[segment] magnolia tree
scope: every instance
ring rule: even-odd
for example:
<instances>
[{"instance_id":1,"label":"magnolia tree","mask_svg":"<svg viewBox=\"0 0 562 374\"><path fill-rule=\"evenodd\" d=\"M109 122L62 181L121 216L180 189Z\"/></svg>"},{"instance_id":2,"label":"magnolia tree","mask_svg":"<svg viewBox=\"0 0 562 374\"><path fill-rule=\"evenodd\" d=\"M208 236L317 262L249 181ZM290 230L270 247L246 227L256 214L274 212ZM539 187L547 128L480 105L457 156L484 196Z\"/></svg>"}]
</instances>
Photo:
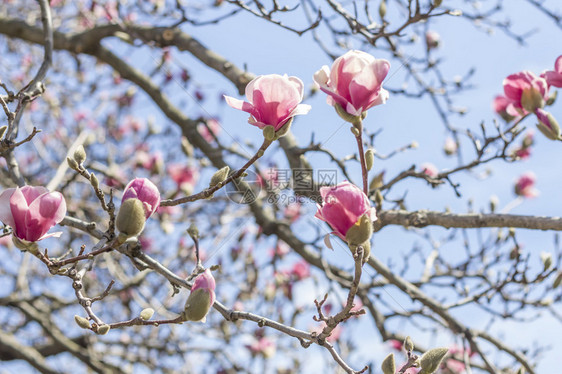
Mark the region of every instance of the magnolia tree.
<instances>
[{"instance_id":1,"label":"magnolia tree","mask_svg":"<svg viewBox=\"0 0 562 374\"><path fill-rule=\"evenodd\" d=\"M561 17L557 1L389 0L340 2L333 0L279 2L130 0L90 1L4 0L0 15L1 48L0 199L0 358L6 371L72 372L315 373L524 373L555 372L559 364L562 290L561 253L555 231L562 230L559 212L560 106L555 102L557 89L562 87ZM539 193L536 184L542 178L555 188ZM483 37L500 43L486 48ZM479 82L478 69L489 71Z\"/></svg>"}]
</instances>

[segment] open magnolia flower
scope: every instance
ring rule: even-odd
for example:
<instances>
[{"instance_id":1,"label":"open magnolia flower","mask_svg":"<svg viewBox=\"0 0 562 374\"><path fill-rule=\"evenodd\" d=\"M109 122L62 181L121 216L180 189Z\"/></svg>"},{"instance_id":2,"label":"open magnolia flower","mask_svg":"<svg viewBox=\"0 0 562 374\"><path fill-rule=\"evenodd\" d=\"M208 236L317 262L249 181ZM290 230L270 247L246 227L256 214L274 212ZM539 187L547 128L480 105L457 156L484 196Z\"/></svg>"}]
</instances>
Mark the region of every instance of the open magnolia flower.
<instances>
[{"instance_id":1,"label":"open magnolia flower","mask_svg":"<svg viewBox=\"0 0 562 374\"><path fill-rule=\"evenodd\" d=\"M334 61L331 70L328 66L324 66L314 74L314 80L318 85L322 91L329 95L327 99L328 104L335 106L337 104L350 115L355 116L359 116L372 107L378 105L385 103L389 95L388 91L382 88L382 83L388 73L390 66L389 61L382 59L377 59L364 51L353 50L346 53Z\"/></svg>"},{"instance_id":2,"label":"open magnolia flower","mask_svg":"<svg viewBox=\"0 0 562 374\"><path fill-rule=\"evenodd\" d=\"M14 236L19 239L29 242L35 242L51 236L59 237L61 232L47 234L50 228L62 221L66 214L66 203L62 194L58 192L49 192L47 188L40 186L35 187L31 186L20 187L7 189L0 194L0 220L6 224L12 227Z\"/></svg>"},{"instance_id":3,"label":"open magnolia flower","mask_svg":"<svg viewBox=\"0 0 562 374\"><path fill-rule=\"evenodd\" d=\"M269 74L271 75L262 75L255 78L247 85L245 91L248 102L243 101L229 96L224 96L228 105L235 109L241 110L250 114L249 123L262 129L268 126L273 126L274 130L278 131L296 115L308 114L311 105L302 104L304 88L303 82L299 78L285 75Z\"/></svg>"},{"instance_id":4,"label":"open magnolia flower","mask_svg":"<svg viewBox=\"0 0 562 374\"><path fill-rule=\"evenodd\" d=\"M315 217L327 222L334 230L333 234L345 241L349 239L347 236L350 229L357 224L362 216L366 216L370 222L376 221L376 210L371 206L368 198L360 188L347 181L345 181L335 186L320 188L320 192L323 202L322 206L318 205L318 210Z\"/></svg>"}]
</instances>

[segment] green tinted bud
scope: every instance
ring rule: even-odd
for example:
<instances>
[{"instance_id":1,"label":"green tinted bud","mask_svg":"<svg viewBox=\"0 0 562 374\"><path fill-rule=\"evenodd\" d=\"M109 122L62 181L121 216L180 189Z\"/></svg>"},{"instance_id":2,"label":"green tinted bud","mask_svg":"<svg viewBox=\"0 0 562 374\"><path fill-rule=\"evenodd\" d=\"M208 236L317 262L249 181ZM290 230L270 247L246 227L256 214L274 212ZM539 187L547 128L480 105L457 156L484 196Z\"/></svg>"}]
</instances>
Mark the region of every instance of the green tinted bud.
<instances>
[{"instance_id":1,"label":"green tinted bud","mask_svg":"<svg viewBox=\"0 0 562 374\"><path fill-rule=\"evenodd\" d=\"M382 20L385 16L386 15L387 9L386 1L384 0L382 0L379 7L379 14Z\"/></svg>"},{"instance_id":2,"label":"green tinted bud","mask_svg":"<svg viewBox=\"0 0 562 374\"><path fill-rule=\"evenodd\" d=\"M441 362L449 350L446 348L436 348L430 350L423 354L420 360L420 367L422 368L422 372L428 374L434 373L438 369Z\"/></svg>"},{"instance_id":3,"label":"green tinted bud","mask_svg":"<svg viewBox=\"0 0 562 374\"><path fill-rule=\"evenodd\" d=\"M86 160L86 153L84 148L83 145L79 145L74 151L73 156L74 160L80 165Z\"/></svg>"},{"instance_id":4,"label":"green tinted bud","mask_svg":"<svg viewBox=\"0 0 562 374\"><path fill-rule=\"evenodd\" d=\"M374 176L369 185L369 190L371 191L379 188L383 186L383 183L384 171Z\"/></svg>"},{"instance_id":5,"label":"green tinted bud","mask_svg":"<svg viewBox=\"0 0 562 374\"><path fill-rule=\"evenodd\" d=\"M106 335L110 330L110 326L106 324L105 324L98 327L97 332L100 335Z\"/></svg>"},{"instance_id":6,"label":"green tinted bud","mask_svg":"<svg viewBox=\"0 0 562 374\"><path fill-rule=\"evenodd\" d=\"M363 248L363 255L362 264L365 264L368 260L370 256L370 254L371 246L369 241L367 241L359 245L352 244L348 244L349 247L353 255L354 254L355 255L359 246Z\"/></svg>"},{"instance_id":7,"label":"green tinted bud","mask_svg":"<svg viewBox=\"0 0 562 374\"><path fill-rule=\"evenodd\" d=\"M76 315L75 314L74 319L75 321L78 326L84 329L90 329L90 325L89 320L83 317Z\"/></svg>"},{"instance_id":8,"label":"green tinted bud","mask_svg":"<svg viewBox=\"0 0 562 374\"><path fill-rule=\"evenodd\" d=\"M191 292L187 300L182 316L186 321L200 321L204 322L206 316L210 309L211 305L211 297L207 289L198 289Z\"/></svg>"},{"instance_id":9,"label":"green tinted bud","mask_svg":"<svg viewBox=\"0 0 562 374\"><path fill-rule=\"evenodd\" d=\"M433 3L434 7L438 7L442 4L442 0L434 0Z\"/></svg>"},{"instance_id":10,"label":"green tinted bud","mask_svg":"<svg viewBox=\"0 0 562 374\"><path fill-rule=\"evenodd\" d=\"M187 230L188 235L189 235L194 238L199 238L199 232L197 226L196 227L195 223L192 223Z\"/></svg>"},{"instance_id":11,"label":"green tinted bud","mask_svg":"<svg viewBox=\"0 0 562 374\"><path fill-rule=\"evenodd\" d=\"M360 245L365 242L369 241L373 233L373 227L371 218L366 214L364 214L358 219L356 223L349 228L346 234L346 241L351 244Z\"/></svg>"},{"instance_id":12,"label":"green tinted bud","mask_svg":"<svg viewBox=\"0 0 562 374\"><path fill-rule=\"evenodd\" d=\"M374 152L372 149L368 149L365 153L365 157L366 167L368 171L372 169L374 162Z\"/></svg>"},{"instance_id":13,"label":"green tinted bud","mask_svg":"<svg viewBox=\"0 0 562 374\"><path fill-rule=\"evenodd\" d=\"M375 192L375 204L380 207L382 204L384 200L382 193L377 189Z\"/></svg>"},{"instance_id":14,"label":"green tinted bud","mask_svg":"<svg viewBox=\"0 0 562 374\"><path fill-rule=\"evenodd\" d=\"M384 359L381 365L381 367L383 374L395 374L396 368L395 361L393 353L391 353Z\"/></svg>"},{"instance_id":15,"label":"green tinted bud","mask_svg":"<svg viewBox=\"0 0 562 374\"><path fill-rule=\"evenodd\" d=\"M263 135L265 139L271 141L275 140L276 135L274 126L270 125L268 125L263 128Z\"/></svg>"},{"instance_id":16,"label":"green tinted bud","mask_svg":"<svg viewBox=\"0 0 562 374\"><path fill-rule=\"evenodd\" d=\"M0 127L0 140L3 137L7 129L7 128L6 124L5 126Z\"/></svg>"},{"instance_id":17,"label":"green tinted bud","mask_svg":"<svg viewBox=\"0 0 562 374\"><path fill-rule=\"evenodd\" d=\"M553 283L553 289L555 289L560 286L561 283L562 285L562 272L559 272Z\"/></svg>"},{"instance_id":18,"label":"green tinted bud","mask_svg":"<svg viewBox=\"0 0 562 374\"><path fill-rule=\"evenodd\" d=\"M92 186L95 190L98 190L99 188L99 181L97 177L94 173L91 173L90 176L90 182Z\"/></svg>"},{"instance_id":19,"label":"green tinted bud","mask_svg":"<svg viewBox=\"0 0 562 374\"><path fill-rule=\"evenodd\" d=\"M74 170L78 170L79 169L79 165L73 158L67 157L67 163L70 168Z\"/></svg>"},{"instance_id":20,"label":"green tinted bud","mask_svg":"<svg viewBox=\"0 0 562 374\"><path fill-rule=\"evenodd\" d=\"M414 345L410 337L408 336L407 336L404 341L404 343L403 345L405 350L408 351L413 351L414 347Z\"/></svg>"},{"instance_id":21,"label":"green tinted bud","mask_svg":"<svg viewBox=\"0 0 562 374\"><path fill-rule=\"evenodd\" d=\"M359 137L361 134L359 130L355 127L351 127L350 130L355 137Z\"/></svg>"},{"instance_id":22,"label":"green tinted bud","mask_svg":"<svg viewBox=\"0 0 562 374\"><path fill-rule=\"evenodd\" d=\"M226 166L216 171L212 177L210 182L209 187L214 187L223 182L227 179L230 170L229 166Z\"/></svg>"},{"instance_id":23,"label":"green tinted bud","mask_svg":"<svg viewBox=\"0 0 562 374\"><path fill-rule=\"evenodd\" d=\"M138 236L143 231L146 219L143 204L139 199L131 198L123 202L119 210L116 220L116 228L127 238Z\"/></svg>"},{"instance_id":24,"label":"green tinted bud","mask_svg":"<svg viewBox=\"0 0 562 374\"><path fill-rule=\"evenodd\" d=\"M155 313L154 309L150 308L145 308L147 309L143 309L140 313L140 318L145 321L150 320L154 314Z\"/></svg>"},{"instance_id":25,"label":"green tinted bud","mask_svg":"<svg viewBox=\"0 0 562 374\"><path fill-rule=\"evenodd\" d=\"M553 259L552 261L552 256L551 254L546 252L542 252L540 255L541 259L542 263L543 261L544 271L547 271L552 265Z\"/></svg>"}]
</instances>

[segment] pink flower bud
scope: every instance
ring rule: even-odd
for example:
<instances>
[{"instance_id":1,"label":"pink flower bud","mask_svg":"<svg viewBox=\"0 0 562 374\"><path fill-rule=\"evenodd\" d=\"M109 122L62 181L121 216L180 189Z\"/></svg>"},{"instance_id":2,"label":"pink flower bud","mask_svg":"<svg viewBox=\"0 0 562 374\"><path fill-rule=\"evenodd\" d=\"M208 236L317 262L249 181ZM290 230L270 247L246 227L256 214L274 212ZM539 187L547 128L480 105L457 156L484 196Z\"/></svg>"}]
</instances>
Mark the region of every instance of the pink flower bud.
<instances>
[{"instance_id":1,"label":"pink flower bud","mask_svg":"<svg viewBox=\"0 0 562 374\"><path fill-rule=\"evenodd\" d=\"M553 71L549 71L545 72L544 76L548 84L548 85L560 88L562 88L562 55L556 59Z\"/></svg>"},{"instance_id":2,"label":"pink flower bud","mask_svg":"<svg viewBox=\"0 0 562 374\"><path fill-rule=\"evenodd\" d=\"M423 173L430 177L434 178L438 176L439 172L437 168L434 164L430 163L425 163L421 165L422 173Z\"/></svg>"},{"instance_id":3,"label":"pink flower bud","mask_svg":"<svg viewBox=\"0 0 562 374\"><path fill-rule=\"evenodd\" d=\"M199 174L198 170L193 167L181 164L170 164L167 168L167 172L174 182L176 182L178 189L182 190L189 194L190 194L198 180Z\"/></svg>"},{"instance_id":4,"label":"pink flower bud","mask_svg":"<svg viewBox=\"0 0 562 374\"><path fill-rule=\"evenodd\" d=\"M542 108L548 99L548 86L545 79L537 76L533 73L529 71L524 71L510 75L504 79L503 84L505 96L511 101L507 108L507 113L513 116L522 115L533 112L537 109Z\"/></svg>"},{"instance_id":5,"label":"pink flower bud","mask_svg":"<svg viewBox=\"0 0 562 374\"><path fill-rule=\"evenodd\" d=\"M135 198L142 201L145 212L145 218L147 219L158 209L160 202L160 194L157 187L149 180L145 178L136 178L129 182L125 188L122 199L122 203L128 199Z\"/></svg>"},{"instance_id":6,"label":"pink flower bud","mask_svg":"<svg viewBox=\"0 0 562 374\"><path fill-rule=\"evenodd\" d=\"M248 102L242 101L229 96L224 96L228 105L235 109L241 110L250 114L249 123L262 129L268 126L273 126L276 132L281 129L286 123L296 115L308 114L311 106L304 104L300 104L303 99L304 85L302 81L296 77L284 75L271 74L256 77L247 85L245 91Z\"/></svg>"},{"instance_id":7,"label":"pink flower bud","mask_svg":"<svg viewBox=\"0 0 562 374\"><path fill-rule=\"evenodd\" d=\"M215 293L216 283L211 271L208 269L196 277L192 287L191 292L186 302L183 317L189 321L200 321L205 322L208 313L216 298Z\"/></svg>"},{"instance_id":8,"label":"pink flower bud","mask_svg":"<svg viewBox=\"0 0 562 374\"><path fill-rule=\"evenodd\" d=\"M527 172L520 176L515 185L515 191L516 195L521 196L527 198L533 198L538 196L538 191L535 187L536 177L533 172Z\"/></svg>"},{"instance_id":9,"label":"pink flower bud","mask_svg":"<svg viewBox=\"0 0 562 374\"><path fill-rule=\"evenodd\" d=\"M377 105L384 104L389 96L388 91L382 88L382 83L386 76L390 68L390 64L387 60L381 59L377 59L369 54L358 50L352 50L335 60L330 71L329 66L324 66L314 74L314 80L318 85L322 91L329 95L327 99L328 104L333 106L340 105L342 109L351 115L358 116L372 107Z\"/></svg>"},{"instance_id":10,"label":"pink flower bud","mask_svg":"<svg viewBox=\"0 0 562 374\"><path fill-rule=\"evenodd\" d=\"M51 236L60 236L60 232L46 235L47 231L62 220L66 214L66 205L65 200L62 194L58 192L49 192L45 187L39 186L35 187L29 186L20 187L7 189L0 194L0 220L12 227L15 237L30 242L35 242Z\"/></svg>"},{"instance_id":11,"label":"pink flower bud","mask_svg":"<svg viewBox=\"0 0 562 374\"><path fill-rule=\"evenodd\" d=\"M358 221L361 216L366 215L373 221L376 220L376 210L370 206L370 203L368 198L361 189L347 181L345 181L336 186L320 188L320 192L323 202L322 206L318 205L318 210L315 217L320 219L326 222L334 229L333 233L345 241L346 235L349 229Z\"/></svg>"},{"instance_id":12,"label":"pink flower bud","mask_svg":"<svg viewBox=\"0 0 562 374\"><path fill-rule=\"evenodd\" d=\"M519 115L518 112L516 115L512 115L507 112L507 109L511 102L509 99L502 95L499 95L494 98L492 105L493 110L507 122L508 122L512 121L515 117Z\"/></svg>"},{"instance_id":13,"label":"pink flower bud","mask_svg":"<svg viewBox=\"0 0 562 374\"><path fill-rule=\"evenodd\" d=\"M427 48L428 50L433 49L439 47L441 41L439 33L430 30L426 32L425 37Z\"/></svg>"},{"instance_id":14,"label":"pink flower bud","mask_svg":"<svg viewBox=\"0 0 562 374\"><path fill-rule=\"evenodd\" d=\"M561 129L558 123L553 115L541 109L536 109L535 113L539 122L536 127L547 137L552 140L560 140L561 134Z\"/></svg>"}]
</instances>

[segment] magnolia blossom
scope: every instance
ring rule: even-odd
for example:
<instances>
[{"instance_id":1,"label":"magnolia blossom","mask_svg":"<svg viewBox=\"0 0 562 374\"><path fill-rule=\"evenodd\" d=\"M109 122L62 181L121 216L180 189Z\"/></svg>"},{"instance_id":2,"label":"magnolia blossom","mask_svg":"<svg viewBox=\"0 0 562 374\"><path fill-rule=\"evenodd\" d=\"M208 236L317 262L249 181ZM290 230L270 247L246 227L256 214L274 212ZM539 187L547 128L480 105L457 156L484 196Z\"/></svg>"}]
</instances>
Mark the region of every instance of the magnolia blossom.
<instances>
[{"instance_id":1,"label":"magnolia blossom","mask_svg":"<svg viewBox=\"0 0 562 374\"><path fill-rule=\"evenodd\" d=\"M66 214L66 205L65 200L62 194L58 192L49 192L47 188L40 186L35 187L31 186L20 187L7 189L0 194L0 220L6 224L12 227L14 236L19 239L31 242L35 242L51 236L60 236L61 232L46 234L48 230L62 220Z\"/></svg>"},{"instance_id":2,"label":"magnolia blossom","mask_svg":"<svg viewBox=\"0 0 562 374\"><path fill-rule=\"evenodd\" d=\"M427 45L427 49L433 49L439 47L440 43L440 34L435 31L429 30L428 30L425 35L426 45Z\"/></svg>"},{"instance_id":3,"label":"magnolia blossom","mask_svg":"<svg viewBox=\"0 0 562 374\"><path fill-rule=\"evenodd\" d=\"M520 176L516 182L515 187L514 187L516 195L521 196L527 198L532 198L538 196L538 191L535 187L536 177L533 172L527 172Z\"/></svg>"},{"instance_id":4,"label":"magnolia blossom","mask_svg":"<svg viewBox=\"0 0 562 374\"><path fill-rule=\"evenodd\" d=\"M256 77L246 87L245 92L248 102L243 101L229 96L224 96L228 105L235 109L241 110L250 114L249 123L262 129L269 125L274 127L275 131L279 130L296 115L308 114L311 105L302 104L304 89L304 84L299 78L285 75L270 74Z\"/></svg>"},{"instance_id":5,"label":"magnolia blossom","mask_svg":"<svg viewBox=\"0 0 562 374\"><path fill-rule=\"evenodd\" d=\"M511 102L508 98L502 95L499 95L494 98L492 105L493 110L507 122L509 122L515 118L515 115L512 115L507 112L507 109Z\"/></svg>"},{"instance_id":6,"label":"magnolia blossom","mask_svg":"<svg viewBox=\"0 0 562 374\"><path fill-rule=\"evenodd\" d=\"M438 176L439 172L437 168L434 164L430 163L425 163L421 165L422 173L423 173L430 177L434 178Z\"/></svg>"},{"instance_id":7,"label":"magnolia blossom","mask_svg":"<svg viewBox=\"0 0 562 374\"><path fill-rule=\"evenodd\" d=\"M296 280L302 280L308 278L310 275L310 266L308 262L307 263L304 259L295 263L290 271L290 274L293 275Z\"/></svg>"},{"instance_id":8,"label":"magnolia blossom","mask_svg":"<svg viewBox=\"0 0 562 374\"><path fill-rule=\"evenodd\" d=\"M252 342L252 344L247 346L253 355L261 354L263 357L268 358L272 357L276 351L276 343L267 337L261 337L259 340L257 339Z\"/></svg>"},{"instance_id":9,"label":"magnolia blossom","mask_svg":"<svg viewBox=\"0 0 562 374\"><path fill-rule=\"evenodd\" d=\"M190 193L196 183L199 176L199 172L196 168L182 164L171 164L167 166L167 173L177 185L178 189L180 189L189 193Z\"/></svg>"},{"instance_id":10,"label":"magnolia blossom","mask_svg":"<svg viewBox=\"0 0 562 374\"><path fill-rule=\"evenodd\" d=\"M221 128L220 124L218 120L214 118L211 118L206 121L206 125L201 123L198 127L198 130L202 137L209 143L213 142L215 137L219 135Z\"/></svg>"},{"instance_id":11,"label":"magnolia blossom","mask_svg":"<svg viewBox=\"0 0 562 374\"><path fill-rule=\"evenodd\" d=\"M370 206L369 199L360 188L346 181L335 186L320 188L320 192L323 202L322 206L318 205L318 210L315 217L320 219L326 222L334 229L333 233L345 241L345 238L348 231L358 220L362 216L366 214L372 221L376 220L376 210Z\"/></svg>"},{"instance_id":12,"label":"magnolia blossom","mask_svg":"<svg viewBox=\"0 0 562 374\"><path fill-rule=\"evenodd\" d=\"M142 201L145 212L145 218L147 219L158 209L160 202L160 194L157 187L149 180L145 178L136 178L129 182L125 188L122 199L122 203L128 199L135 198Z\"/></svg>"},{"instance_id":13,"label":"magnolia blossom","mask_svg":"<svg viewBox=\"0 0 562 374\"><path fill-rule=\"evenodd\" d=\"M544 76L548 84L548 85L560 88L562 88L562 55L560 55L556 60L554 66L554 70L552 71L548 71L544 73Z\"/></svg>"},{"instance_id":14,"label":"magnolia blossom","mask_svg":"<svg viewBox=\"0 0 562 374\"><path fill-rule=\"evenodd\" d=\"M511 101L507 108L507 113L513 116L524 115L535 110L543 107L548 98L548 86L545 79L537 76L533 73L529 71L524 71L510 75L504 79L503 84L505 96Z\"/></svg>"},{"instance_id":15,"label":"magnolia blossom","mask_svg":"<svg viewBox=\"0 0 562 374\"><path fill-rule=\"evenodd\" d=\"M334 106L338 104L348 113L354 116L358 116L372 107L378 105L385 103L389 95L388 91L382 88L382 83L386 76L390 68L390 63L386 60L382 59L378 59L367 53L356 50L352 50L336 59L333 64L331 70L328 66L324 66L314 74L314 80L318 85L322 91L329 95L327 99L328 104Z\"/></svg>"}]
</instances>

